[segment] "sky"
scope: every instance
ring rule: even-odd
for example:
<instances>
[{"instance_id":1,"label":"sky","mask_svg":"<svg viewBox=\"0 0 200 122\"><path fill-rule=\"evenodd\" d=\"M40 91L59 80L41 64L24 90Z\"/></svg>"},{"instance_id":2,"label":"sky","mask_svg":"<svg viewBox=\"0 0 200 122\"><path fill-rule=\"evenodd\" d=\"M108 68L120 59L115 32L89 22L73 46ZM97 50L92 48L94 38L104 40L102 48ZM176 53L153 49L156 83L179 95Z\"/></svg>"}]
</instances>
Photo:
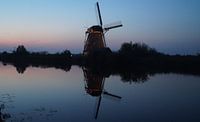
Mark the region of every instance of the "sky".
<instances>
[{"instance_id":1,"label":"sky","mask_svg":"<svg viewBox=\"0 0 200 122\"><path fill-rule=\"evenodd\" d=\"M109 30L105 35L107 46L114 50L118 50L122 43L131 41L145 43L159 51L170 54L195 54L200 51L200 0L0 0L0 51L12 51L19 45L24 45L30 51L37 51L60 52L67 49L74 53L80 53L83 49L85 37L85 32L90 26L98 24L95 7L95 3L99 1L103 22L104 25L118 21L122 21L123 27Z\"/></svg>"}]
</instances>

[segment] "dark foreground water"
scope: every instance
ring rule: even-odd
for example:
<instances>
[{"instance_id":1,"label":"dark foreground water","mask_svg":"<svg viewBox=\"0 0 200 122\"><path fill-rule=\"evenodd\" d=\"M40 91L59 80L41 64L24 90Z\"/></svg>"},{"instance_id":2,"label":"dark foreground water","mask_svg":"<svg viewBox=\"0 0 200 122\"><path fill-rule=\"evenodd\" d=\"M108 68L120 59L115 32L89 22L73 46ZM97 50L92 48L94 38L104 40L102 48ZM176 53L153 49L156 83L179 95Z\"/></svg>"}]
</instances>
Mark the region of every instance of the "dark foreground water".
<instances>
[{"instance_id":1,"label":"dark foreground water","mask_svg":"<svg viewBox=\"0 0 200 122\"><path fill-rule=\"evenodd\" d=\"M104 79L103 77L94 76L87 71L75 66L72 66L71 70L67 72L61 69L47 68L37 68L29 67L23 74L19 74L16 70L16 68L10 65L4 66L0 64L0 114L1 118L0 122L3 120L10 122L10 121L19 122L23 121L40 122L48 122L52 121L57 122L71 122L75 121L86 122L94 121L95 122L104 121L109 122L113 121L126 122L151 121L155 122L160 121L170 121L168 122L183 121L200 121L200 77L196 76L176 74L156 74L147 78L141 79L136 82L134 81L130 82L126 82L119 76L112 75Z\"/></svg>"}]
</instances>

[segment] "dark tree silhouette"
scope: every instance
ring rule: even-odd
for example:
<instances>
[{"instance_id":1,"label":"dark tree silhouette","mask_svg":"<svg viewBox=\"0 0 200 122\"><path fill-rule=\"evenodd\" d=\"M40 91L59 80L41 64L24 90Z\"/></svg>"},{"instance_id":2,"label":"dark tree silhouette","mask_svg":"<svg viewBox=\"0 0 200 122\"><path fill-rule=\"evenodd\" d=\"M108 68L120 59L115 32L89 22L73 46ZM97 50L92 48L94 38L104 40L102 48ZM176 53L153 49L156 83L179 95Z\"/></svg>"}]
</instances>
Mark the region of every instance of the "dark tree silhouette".
<instances>
[{"instance_id":1,"label":"dark tree silhouette","mask_svg":"<svg viewBox=\"0 0 200 122\"><path fill-rule=\"evenodd\" d=\"M19 45L16 50L17 51L13 51L13 53L24 55L29 53L24 46L25 45Z\"/></svg>"},{"instance_id":2,"label":"dark tree silhouette","mask_svg":"<svg viewBox=\"0 0 200 122\"><path fill-rule=\"evenodd\" d=\"M60 53L50 54L47 52L28 52L23 45L19 45L16 50L11 53L6 52L0 53L0 60L5 64L12 64L16 66L22 68L17 68L20 73L24 73L23 72L25 68L21 66L29 67L28 66L54 67L63 69L67 71L69 70L72 64L75 65L93 67L98 70L103 72L102 73L107 76L111 73L118 73L122 74L125 72L137 72L135 73L142 72L177 72L181 73L200 74L200 55L184 55L186 56L180 55L168 55L157 52L156 50L143 43L134 43L130 42L128 43L123 43L119 51L113 52L108 48L103 48L97 49L93 51L88 55L77 54L73 56L69 50L65 50ZM136 82L135 76L130 74L125 74L123 79L131 79ZM141 77L141 79L145 79L145 77Z\"/></svg>"},{"instance_id":3,"label":"dark tree silhouette","mask_svg":"<svg viewBox=\"0 0 200 122\"><path fill-rule=\"evenodd\" d=\"M121 55L137 56L151 56L160 54L155 50L156 49L151 48L147 45L143 43L135 43L129 42L131 43L123 43L119 51L119 53L123 54Z\"/></svg>"}]
</instances>

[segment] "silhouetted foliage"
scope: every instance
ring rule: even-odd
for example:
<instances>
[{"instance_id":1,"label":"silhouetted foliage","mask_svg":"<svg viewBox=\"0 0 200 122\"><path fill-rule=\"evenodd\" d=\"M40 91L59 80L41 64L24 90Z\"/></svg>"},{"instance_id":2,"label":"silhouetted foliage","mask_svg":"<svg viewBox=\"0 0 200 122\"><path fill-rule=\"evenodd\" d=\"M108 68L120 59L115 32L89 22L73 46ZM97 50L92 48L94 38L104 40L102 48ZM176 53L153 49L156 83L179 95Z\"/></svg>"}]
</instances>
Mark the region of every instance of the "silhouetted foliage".
<instances>
[{"instance_id":1,"label":"silhouetted foliage","mask_svg":"<svg viewBox=\"0 0 200 122\"><path fill-rule=\"evenodd\" d=\"M97 49L92 52L88 55L76 54L71 54L70 50L65 50L60 53L50 54L47 52L28 52L23 45L18 46L16 50L11 53L6 52L0 53L0 59L4 64L9 63L7 64L12 64L17 67L18 72L23 73L27 66L46 67L51 67L60 68L68 72L72 64L87 67L92 67L92 69L95 69L94 72L96 71L104 76L108 76L111 74L121 74L123 81L137 81L134 76L136 73L138 77L141 72L140 80L144 80L148 78L146 74L153 74L156 72L161 72L165 73L169 72L180 73L186 73L200 75L200 55L196 56L188 55L184 56L178 55L168 55L160 53L154 49L142 43L135 43L129 42L131 43L123 43L119 51L113 52L108 48L103 48Z\"/></svg>"},{"instance_id":2,"label":"silhouetted foliage","mask_svg":"<svg viewBox=\"0 0 200 122\"><path fill-rule=\"evenodd\" d=\"M26 67L30 66L43 67L51 67L60 68L66 71L68 71L71 67L71 53L69 50L65 50L61 53L49 54L49 53L44 51L42 52L32 52L32 53L27 51L26 49L23 45L19 45L12 53L4 52L0 54L0 59L5 65L6 63L14 65L19 73L23 73L25 71Z\"/></svg>"},{"instance_id":3,"label":"silhouetted foliage","mask_svg":"<svg viewBox=\"0 0 200 122\"><path fill-rule=\"evenodd\" d=\"M16 50L17 51L13 51L13 53L20 54L21 55L25 55L29 54L29 53L23 45L19 45Z\"/></svg>"},{"instance_id":4,"label":"silhouetted foliage","mask_svg":"<svg viewBox=\"0 0 200 122\"><path fill-rule=\"evenodd\" d=\"M65 50L60 54L65 55L69 57L71 56L71 52L69 50Z\"/></svg>"},{"instance_id":5,"label":"silhouetted foliage","mask_svg":"<svg viewBox=\"0 0 200 122\"><path fill-rule=\"evenodd\" d=\"M143 43L135 43L129 42L131 43L123 43L119 51L119 52L121 55L130 56L138 56L142 57L147 56L152 56L159 55L159 54L155 49L151 48L147 45Z\"/></svg>"}]
</instances>

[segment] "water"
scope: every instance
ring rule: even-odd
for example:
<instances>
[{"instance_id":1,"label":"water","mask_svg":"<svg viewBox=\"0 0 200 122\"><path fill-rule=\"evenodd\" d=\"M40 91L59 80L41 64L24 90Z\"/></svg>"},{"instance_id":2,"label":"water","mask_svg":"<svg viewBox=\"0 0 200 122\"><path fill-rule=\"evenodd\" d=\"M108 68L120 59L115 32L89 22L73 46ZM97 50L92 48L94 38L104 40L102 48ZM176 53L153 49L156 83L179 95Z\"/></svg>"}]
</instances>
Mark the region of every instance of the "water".
<instances>
[{"instance_id":1,"label":"water","mask_svg":"<svg viewBox=\"0 0 200 122\"><path fill-rule=\"evenodd\" d=\"M5 65L7 66L0 65L0 90L1 118L9 122L13 121L17 122L22 121L48 122L53 121L60 122L83 121L88 122L93 121L97 122L104 121L112 122L110 121L125 121L130 122L137 121L168 121L172 122L177 121L200 121L200 77L198 76L175 74L159 74L149 75L145 78L139 78L137 81L127 82L123 78L118 75L111 75L105 78L101 76L95 75L86 69L85 69L83 73L83 69L76 66L71 67L70 71L65 71L60 69L50 68L43 68L29 67L22 73L18 73L15 67L11 65Z\"/></svg>"}]
</instances>

